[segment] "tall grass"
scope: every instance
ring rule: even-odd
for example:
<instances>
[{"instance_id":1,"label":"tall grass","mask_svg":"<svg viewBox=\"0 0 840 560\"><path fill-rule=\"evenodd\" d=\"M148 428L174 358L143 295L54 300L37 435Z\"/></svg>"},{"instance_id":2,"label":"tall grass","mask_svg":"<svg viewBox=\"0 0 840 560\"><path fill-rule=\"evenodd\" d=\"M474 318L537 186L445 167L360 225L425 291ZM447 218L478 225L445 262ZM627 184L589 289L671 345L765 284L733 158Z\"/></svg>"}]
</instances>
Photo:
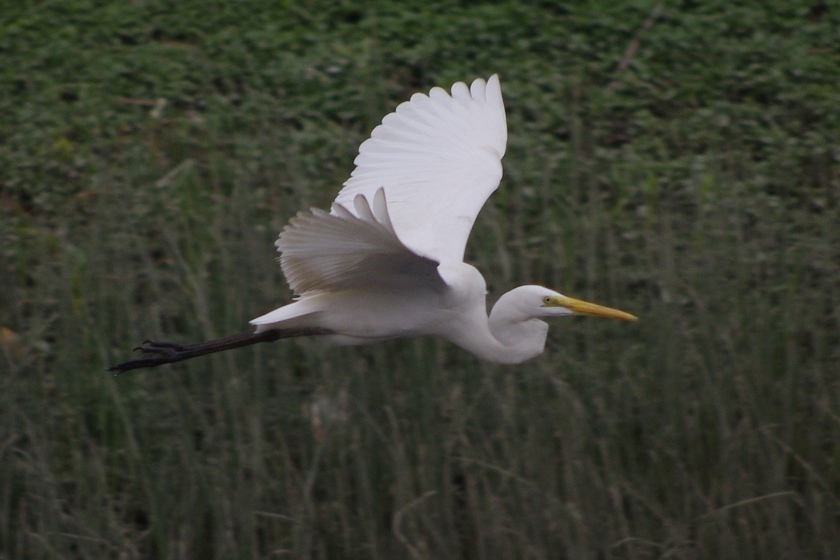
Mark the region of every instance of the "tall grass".
<instances>
[{"instance_id":1,"label":"tall grass","mask_svg":"<svg viewBox=\"0 0 840 560\"><path fill-rule=\"evenodd\" d=\"M574 7L444 3L413 12L384 1L362 9L341 3L276 4L79 3L14 5L0 11L0 67L4 68L0 106L0 275L0 558L833 558L840 547L840 386L837 375L840 263L837 86L839 14L806 4L665 6L624 71L614 69L653 8L646 3ZM536 282L634 312L642 319L633 326L579 318L553 322L545 356L517 367L484 364L450 344L409 339L365 348L333 349L309 340L289 341L111 378L103 371L144 338L195 340L246 330L248 320L290 299L271 244L286 220L302 207L327 205L349 172L356 148L382 115L413 91L501 72L511 134L503 183L476 223L467 255L487 276L491 300L517 283Z\"/></svg>"}]
</instances>

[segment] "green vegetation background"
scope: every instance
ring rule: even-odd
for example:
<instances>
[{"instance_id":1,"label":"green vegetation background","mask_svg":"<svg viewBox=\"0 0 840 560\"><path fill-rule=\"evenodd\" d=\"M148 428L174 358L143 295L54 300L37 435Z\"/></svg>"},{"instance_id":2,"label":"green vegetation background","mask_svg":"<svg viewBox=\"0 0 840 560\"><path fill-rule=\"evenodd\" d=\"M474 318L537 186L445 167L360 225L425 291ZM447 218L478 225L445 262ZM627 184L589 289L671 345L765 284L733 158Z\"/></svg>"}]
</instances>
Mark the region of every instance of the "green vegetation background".
<instances>
[{"instance_id":1,"label":"green vegetation background","mask_svg":"<svg viewBox=\"0 0 840 560\"><path fill-rule=\"evenodd\" d=\"M835 558L840 546L840 10L833 2L749 1L507 2L286 1L1 1L0 16L0 558L469 558ZM487 276L492 299L518 283L534 282L631 311L642 319L634 325L588 319L554 321L544 357L514 368L483 364L459 349L436 341L399 341L368 348L330 349L310 341L286 341L115 378L103 372L144 338L192 341L246 330L248 320L290 299L271 244L287 219L302 207L327 206L350 171L357 146L386 113L412 93L497 72L501 74L510 130L505 179L477 222L467 255Z\"/></svg>"}]
</instances>

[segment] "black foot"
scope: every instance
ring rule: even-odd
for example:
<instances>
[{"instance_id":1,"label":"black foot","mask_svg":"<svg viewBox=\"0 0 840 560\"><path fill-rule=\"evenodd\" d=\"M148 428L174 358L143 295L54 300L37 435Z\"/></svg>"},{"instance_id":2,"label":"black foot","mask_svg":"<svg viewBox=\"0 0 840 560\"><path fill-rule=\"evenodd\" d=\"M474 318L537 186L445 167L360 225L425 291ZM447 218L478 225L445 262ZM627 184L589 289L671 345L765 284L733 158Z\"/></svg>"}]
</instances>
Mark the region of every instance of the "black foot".
<instances>
[{"instance_id":1,"label":"black foot","mask_svg":"<svg viewBox=\"0 0 840 560\"><path fill-rule=\"evenodd\" d=\"M132 350L140 352L140 357L112 366L107 369L117 375L130 370L144 368L154 367L183 360L193 356L191 345L171 342L146 340L139 346Z\"/></svg>"}]
</instances>

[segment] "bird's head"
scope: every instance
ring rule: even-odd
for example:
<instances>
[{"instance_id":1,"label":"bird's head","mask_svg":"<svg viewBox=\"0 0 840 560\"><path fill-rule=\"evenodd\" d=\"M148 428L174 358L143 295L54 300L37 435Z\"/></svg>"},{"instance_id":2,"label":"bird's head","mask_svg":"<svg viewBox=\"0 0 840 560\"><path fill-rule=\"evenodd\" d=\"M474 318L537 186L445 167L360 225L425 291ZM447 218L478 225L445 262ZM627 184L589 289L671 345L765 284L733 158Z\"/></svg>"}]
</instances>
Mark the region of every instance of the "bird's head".
<instances>
[{"instance_id":1,"label":"bird's head","mask_svg":"<svg viewBox=\"0 0 840 560\"><path fill-rule=\"evenodd\" d=\"M529 315L534 318L574 315L585 315L629 321L637 321L636 317L623 311L588 302L570 297L540 286L522 286L513 290L507 294L519 311L525 315Z\"/></svg>"}]
</instances>

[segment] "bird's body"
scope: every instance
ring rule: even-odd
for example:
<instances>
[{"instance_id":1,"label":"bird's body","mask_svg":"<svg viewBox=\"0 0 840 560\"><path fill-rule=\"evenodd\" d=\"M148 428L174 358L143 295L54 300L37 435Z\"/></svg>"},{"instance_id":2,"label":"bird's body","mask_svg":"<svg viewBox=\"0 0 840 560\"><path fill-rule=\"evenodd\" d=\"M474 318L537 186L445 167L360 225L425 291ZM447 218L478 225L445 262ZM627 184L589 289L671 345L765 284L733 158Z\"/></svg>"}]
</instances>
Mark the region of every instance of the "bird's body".
<instances>
[{"instance_id":1,"label":"bird's body","mask_svg":"<svg viewBox=\"0 0 840 560\"><path fill-rule=\"evenodd\" d=\"M540 317L583 314L635 321L635 317L624 312L576 300L540 286L520 286L500 297L488 317L485 280L476 268L462 261L466 242L479 210L500 183L507 136L506 117L497 75L486 81L477 78L470 86L457 82L449 92L433 87L428 96L418 93L387 116L360 148L355 169L336 198L330 213L315 209L297 214L285 227L276 243L283 273L298 299L251 321L257 333L186 346L169 343L149 343L141 348L145 357L111 368L118 371L177 361L208 353L289 336L318 334L337 344L363 344L408 336L436 336L452 342L487 361L516 364L541 354L549 327Z\"/></svg>"},{"instance_id":2,"label":"bird's body","mask_svg":"<svg viewBox=\"0 0 840 560\"><path fill-rule=\"evenodd\" d=\"M409 287L411 298L407 299L405 289L394 287L376 290L352 289L336 293L321 293L296 301L255 320L258 332L276 329L322 327L339 334L324 335L328 342L338 345L357 345L410 336L432 336L448 340L486 360L501 363L518 363L539 355L543 350L548 328L545 322L518 312L515 306L507 305L501 298L488 317L486 310L486 285L483 277L475 267L464 263L448 263L448 276L452 285L438 290L423 286ZM524 286L517 289L543 290L546 296L554 292L537 286Z\"/></svg>"}]
</instances>

